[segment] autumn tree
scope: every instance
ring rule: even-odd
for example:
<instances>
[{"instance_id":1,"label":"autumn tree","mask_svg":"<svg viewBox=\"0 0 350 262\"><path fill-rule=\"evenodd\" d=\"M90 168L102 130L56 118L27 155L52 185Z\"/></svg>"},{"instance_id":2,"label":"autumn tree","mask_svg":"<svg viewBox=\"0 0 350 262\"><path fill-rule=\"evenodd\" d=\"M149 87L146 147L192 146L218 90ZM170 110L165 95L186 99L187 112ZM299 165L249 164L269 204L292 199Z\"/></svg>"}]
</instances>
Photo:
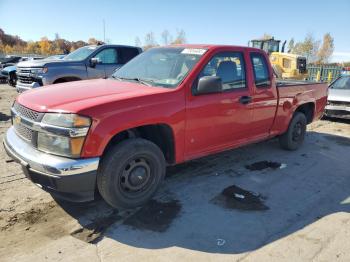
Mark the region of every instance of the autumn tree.
<instances>
[{"instance_id":1,"label":"autumn tree","mask_svg":"<svg viewBox=\"0 0 350 262\"><path fill-rule=\"evenodd\" d=\"M295 44L294 38L291 38L288 44L288 51L289 53L293 51Z\"/></svg>"},{"instance_id":2,"label":"autumn tree","mask_svg":"<svg viewBox=\"0 0 350 262\"><path fill-rule=\"evenodd\" d=\"M135 46L139 47L143 46L142 45L141 41L139 37L136 37L135 40Z\"/></svg>"},{"instance_id":3,"label":"autumn tree","mask_svg":"<svg viewBox=\"0 0 350 262\"><path fill-rule=\"evenodd\" d=\"M96 39L92 37L93 38L89 38L88 40L88 44L91 45L97 45L99 42L100 41Z\"/></svg>"},{"instance_id":4,"label":"autumn tree","mask_svg":"<svg viewBox=\"0 0 350 262\"><path fill-rule=\"evenodd\" d=\"M33 54L40 53L40 48L38 44L38 42L29 41L28 40L27 45L25 49L25 53Z\"/></svg>"},{"instance_id":5,"label":"autumn tree","mask_svg":"<svg viewBox=\"0 0 350 262\"><path fill-rule=\"evenodd\" d=\"M304 56L306 57L308 62L315 62L317 59L317 53L319 48L320 42L321 41L315 40L314 36L310 33L305 37L304 41L296 43L292 51L292 53L293 53Z\"/></svg>"},{"instance_id":6,"label":"autumn tree","mask_svg":"<svg viewBox=\"0 0 350 262\"><path fill-rule=\"evenodd\" d=\"M152 32L150 32L145 35L144 46L144 50L150 49L151 48L157 46L157 42L156 42L154 33Z\"/></svg>"},{"instance_id":7,"label":"autumn tree","mask_svg":"<svg viewBox=\"0 0 350 262\"><path fill-rule=\"evenodd\" d=\"M164 30L161 35L162 39L163 45L167 45L171 43L172 41L173 43L172 37L169 32L168 30Z\"/></svg>"},{"instance_id":8,"label":"autumn tree","mask_svg":"<svg viewBox=\"0 0 350 262\"><path fill-rule=\"evenodd\" d=\"M39 40L40 53L44 55L49 55L51 53L51 49L52 47L47 37L42 37L40 41Z\"/></svg>"},{"instance_id":9,"label":"autumn tree","mask_svg":"<svg viewBox=\"0 0 350 262\"><path fill-rule=\"evenodd\" d=\"M5 45L4 48L4 53L9 54L13 53L13 48L9 45Z\"/></svg>"},{"instance_id":10,"label":"autumn tree","mask_svg":"<svg viewBox=\"0 0 350 262\"><path fill-rule=\"evenodd\" d=\"M317 54L318 59L317 60L318 63L328 63L331 56L332 56L334 49L334 38L329 34L331 33L326 33L323 38L323 41L321 46Z\"/></svg>"},{"instance_id":11,"label":"autumn tree","mask_svg":"<svg viewBox=\"0 0 350 262\"><path fill-rule=\"evenodd\" d=\"M171 43L173 44L183 44L187 42L186 37L185 31L182 29L180 30L178 30L177 33L175 40Z\"/></svg>"}]
</instances>

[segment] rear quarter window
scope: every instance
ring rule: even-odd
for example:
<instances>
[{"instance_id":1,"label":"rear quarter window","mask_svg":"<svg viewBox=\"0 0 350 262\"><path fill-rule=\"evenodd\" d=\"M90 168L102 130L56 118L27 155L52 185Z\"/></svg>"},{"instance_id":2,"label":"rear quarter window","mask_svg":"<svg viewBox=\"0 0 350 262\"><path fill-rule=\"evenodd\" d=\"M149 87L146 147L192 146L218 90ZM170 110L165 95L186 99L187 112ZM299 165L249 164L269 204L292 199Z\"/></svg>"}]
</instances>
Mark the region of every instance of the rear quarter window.
<instances>
[{"instance_id":1,"label":"rear quarter window","mask_svg":"<svg viewBox=\"0 0 350 262\"><path fill-rule=\"evenodd\" d=\"M120 61L121 64L125 64L126 63L139 54L141 52L136 48L127 47L123 47L119 49Z\"/></svg>"},{"instance_id":2,"label":"rear quarter window","mask_svg":"<svg viewBox=\"0 0 350 262\"><path fill-rule=\"evenodd\" d=\"M271 82L270 81L268 64L267 63L265 56L259 53L252 53L250 54L251 62L253 67L253 71L254 75L255 85L257 88L270 87Z\"/></svg>"}]
</instances>

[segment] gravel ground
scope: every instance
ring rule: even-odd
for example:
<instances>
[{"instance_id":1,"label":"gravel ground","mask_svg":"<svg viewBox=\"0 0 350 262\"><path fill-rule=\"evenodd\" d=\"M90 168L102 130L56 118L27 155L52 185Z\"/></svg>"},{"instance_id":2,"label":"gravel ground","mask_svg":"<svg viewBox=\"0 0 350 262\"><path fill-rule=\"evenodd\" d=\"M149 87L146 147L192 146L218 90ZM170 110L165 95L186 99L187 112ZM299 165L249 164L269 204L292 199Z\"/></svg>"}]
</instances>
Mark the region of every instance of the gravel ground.
<instances>
[{"instance_id":1,"label":"gravel ground","mask_svg":"<svg viewBox=\"0 0 350 262\"><path fill-rule=\"evenodd\" d=\"M56 200L26 179L22 173L19 165L9 160L1 146L0 151L0 261L106 261L175 261L179 260L224 261L350 261L350 175L349 170L350 122L323 120L310 125L304 146L296 152L288 152L280 149L276 139L208 157L174 167L168 168L168 176L155 198L142 208L121 213L110 208L101 200L83 204L74 204ZM0 84L0 140L10 125L9 108L17 93L12 87Z\"/></svg>"}]
</instances>

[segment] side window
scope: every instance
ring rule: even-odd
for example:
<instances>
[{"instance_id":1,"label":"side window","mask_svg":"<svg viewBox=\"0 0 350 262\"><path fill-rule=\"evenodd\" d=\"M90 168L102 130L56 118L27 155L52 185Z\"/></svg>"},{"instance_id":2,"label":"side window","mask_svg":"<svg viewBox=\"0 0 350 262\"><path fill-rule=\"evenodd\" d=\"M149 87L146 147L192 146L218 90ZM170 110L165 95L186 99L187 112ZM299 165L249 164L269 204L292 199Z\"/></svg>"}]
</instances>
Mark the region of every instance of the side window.
<instances>
[{"instance_id":1,"label":"side window","mask_svg":"<svg viewBox=\"0 0 350 262\"><path fill-rule=\"evenodd\" d=\"M103 50L96 55L95 54L95 58L98 58L101 62L103 64L116 64L118 63L118 59L117 52L115 48L107 48Z\"/></svg>"},{"instance_id":2,"label":"side window","mask_svg":"<svg viewBox=\"0 0 350 262\"><path fill-rule=\"evenodd\" d=\"M126 63L139 54L139 50L137 48L121 47L120 49L119 47L119 51L120 57L119 62L120 64L124 64Z\"/></svg>"},{"instance_id":3,"label":"side window","mask_svg":"<svg viewBox=\"0 0 350 262\"><path fill-rule=\"evenodd\" d=\"M217 76L221 78L223 86L223 91L242 88L246 88L246 83L245 68L244 59L242 53L236 52L223 52L214 56L203 69L198 77L209 76Z\"/></svg>"},{"instance_id":4,"label":"side window","mask_svg":"<svg viewBox=\"0 0 350 262\"><path fill-rule=\"evenodd\" d=\"M270 85L269 72L267 62L265 58L262 54L257 53L253 53L252 55L251 53L251 60L253 67L255 82L255 86L259 88L260 87L269 87Z\"/></svg>"}]
</instances>

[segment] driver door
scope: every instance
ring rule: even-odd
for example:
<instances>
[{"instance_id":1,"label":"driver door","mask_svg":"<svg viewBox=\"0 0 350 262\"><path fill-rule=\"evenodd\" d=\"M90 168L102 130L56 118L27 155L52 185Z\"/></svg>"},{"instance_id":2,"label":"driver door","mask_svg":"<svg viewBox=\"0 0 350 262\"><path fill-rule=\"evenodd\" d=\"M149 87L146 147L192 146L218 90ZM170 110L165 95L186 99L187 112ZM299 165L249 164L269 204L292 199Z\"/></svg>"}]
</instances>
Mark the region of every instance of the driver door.
<instances>
[{"instance_id":1,"label":"driver door","mask_svg":"<svg viewBox=\"0 0 350 262\"><path fill-rule=\"evenodd\" d=\"M118 55L116 48L106 48L96 54L93 58L97 58L97 64L93 65L90 64L87 69L88 79L102 78L106 78L109 77L112 72L117 68L118 64Z\"/></svg>"},{"instance_id":2,"label":"driver door","mask_svg":"<svg viewBox=\"0 0 350 262\"><path fill-rule=\"evenodd\" d=\"M251 93L250 89L246 80L246 70L244 56L243 52L230 51L217 53L203 69L198 78L205 76L216 76L221 78L223 87L222 92L208 94L196 95L191 94L187 102L186 111L186 123L185 146L186 148L185 159L188 160L222 150L247 141L251 137L252 115L252 108L249 100ZM195 89L198 82L193 85Z\"/></svg>"}]
</instances>

